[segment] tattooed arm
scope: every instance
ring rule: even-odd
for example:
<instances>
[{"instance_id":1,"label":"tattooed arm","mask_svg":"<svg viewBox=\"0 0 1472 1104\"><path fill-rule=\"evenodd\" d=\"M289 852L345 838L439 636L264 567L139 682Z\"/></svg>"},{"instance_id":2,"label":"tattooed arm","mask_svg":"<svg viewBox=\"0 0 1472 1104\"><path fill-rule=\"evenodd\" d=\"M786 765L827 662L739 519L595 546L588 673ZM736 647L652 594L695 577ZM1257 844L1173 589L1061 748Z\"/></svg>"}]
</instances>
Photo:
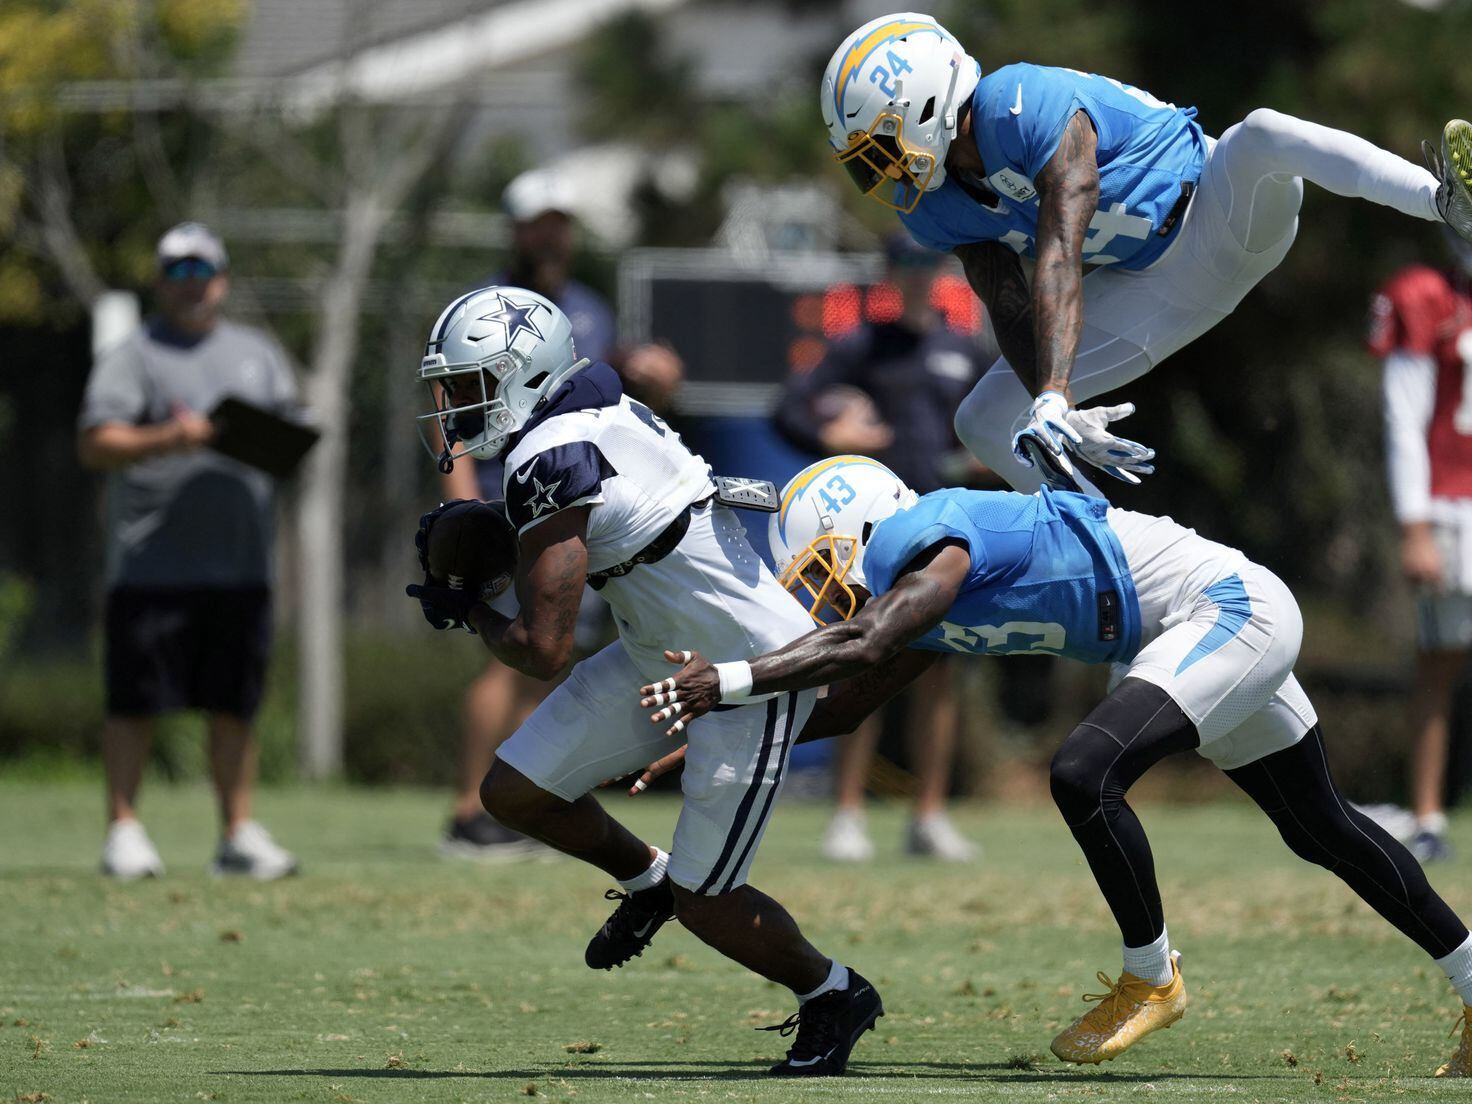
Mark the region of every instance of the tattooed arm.
<instances>
[{"instance_id":1,"label":"tattooed arm","mask_svg":"<svg viewBox=\"0 0 1472 1104\"><path fill-rule=\"evenodd\" d=\"M819 701L796 742L801 743L850 733L867 717L881 707L939 659L940 652L905 649L877 667L858 677L846 680L831 688L827 696Z\"/></svg>"},{"instance_id":2,"label":"tattooed arm","mask_svg":"<svg viewBox=\"0 0 1472 1104\"><path fill-rule=\"evenodd\" d=\"M825 626L752 661L753 693L795 690L830 684L857 676L884 662L939 623L952 606L970 571L970 553L960 541L946 540L920 553L887 593L869 600L854 618Z\"/></svg>"},{"instance_id":3,"label":"tattooed arm","mask_svg":"<svg viewBox=\"0 0 1472 1104\"><path fill-rule=\"evenodd\" d=\"M1007 246L994 241L958 245L952 252L961 262L972 289L985 305L1002 353L1029 391L1036 394L1036 349L1034 341L1032 294L1023 271L1019 255Z\"/></svg>"},{"instance_id":4,"label":"tattooed arm","mask_svg":"<svg viewBox=\"0 0 1472 1104\"><path fill-rule=\"evenodd\" d=\"M890 661L904 648L943 621L970 573L970 552L962 542L948 538L919 553L885 594L868 599L855 618L830 624L749 662L752 695L820 687L856 677ZM666 731L672 735L722 701L719 671L698 652L669 650L664 654L671 662L684 664L675 676L641 688L641 706L664 707L650 717L657 724L673 719L677 723Z\"/></svg>"},{"instance_id":5,"label":"tattooed arm","mask_svg":"<svg viewBox=\"0 0 1472 1104\"><path fill-rule=\"evenodd\" d=\"M1082 247L1089 225L1097 210L1099 193L1096 133L1087 115L1080 110L1067 123L1057 150L1036 178L1040 204L1035 245L1037 263L1033 279L1032 298L1036 356L1035 393L1055 391L1071 399L1069 386L1083 320L1082 291L1083 268Z\"/></svg>"},{"instance_id":6,"label":"tattooed arm","mask_svg":"<svg viewBox=\"0 0 1472 1104\"><path fill-rule=\"evenodd\" d=\"M572 659L574 631L587 573L586 533L590 506L563 509L523 533L515 586L521 609L516 618L510 619L481 604L474 607L469 620L493 654L504 663L534 678L551 681Z\"/></svg>"}]
</instances>

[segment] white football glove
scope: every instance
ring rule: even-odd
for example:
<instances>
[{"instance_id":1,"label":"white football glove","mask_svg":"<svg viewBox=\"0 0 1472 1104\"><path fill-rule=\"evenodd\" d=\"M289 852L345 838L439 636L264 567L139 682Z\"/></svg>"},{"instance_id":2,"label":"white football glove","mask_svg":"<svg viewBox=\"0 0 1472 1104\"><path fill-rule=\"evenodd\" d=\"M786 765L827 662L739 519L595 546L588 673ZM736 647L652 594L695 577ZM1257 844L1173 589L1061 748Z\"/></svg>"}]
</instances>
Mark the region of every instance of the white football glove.
<instances>
[{"instance_id":1,"label":"white football glove","mask_svg":"<svg viewBox=\"0 0 1472 1104\"><path fill-rule=\"evenodd\" d=\"M1036 397L1031 407L1026 425L1013 436L1012 448L1015 456L1025 467L1034 467L1033 449L1028 448L1029 443L1035 444L1051 457L1061 460L1066 469L1067 463L1063 446L1067 441L1076 444L1081 443L1082 437L1069 423L1070 406L1065 396L1055 391L1044 391Z\"/></svg>"},{"instance_id":2,"label":"white football glove","mask_svg":"<svg viewBox=\"0 0 1472 1104\"><path fill-rule=\"evenodd\" d=\"M1133 402L1115 406L1067 410L1064 416L1074 434L1067 447L1074 456L1125 482L1138 485L1141 481L1139 476L1153 474L1155 451L1139 443L1113 435L1106 427L1111 423L1123 419L1136 411Z\"/></svg>"}]
</instances>

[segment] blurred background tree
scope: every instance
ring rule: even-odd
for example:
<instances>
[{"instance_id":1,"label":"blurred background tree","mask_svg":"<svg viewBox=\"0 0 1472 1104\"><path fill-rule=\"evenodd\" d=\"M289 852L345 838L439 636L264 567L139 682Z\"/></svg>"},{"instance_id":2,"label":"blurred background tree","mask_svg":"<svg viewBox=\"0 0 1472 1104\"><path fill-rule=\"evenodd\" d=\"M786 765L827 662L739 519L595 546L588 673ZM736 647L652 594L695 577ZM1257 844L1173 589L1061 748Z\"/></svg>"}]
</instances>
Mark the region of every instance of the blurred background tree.
<instances>
[{"instance_id":1,"label":"blurred background tree","mask_svg":"<svg viewBox=\"0 0 1472 1104\"><path fill-rule=\"evenodd\" d=\"M500 190L518 170L584 146L632 146L642 167L625 235L631 245L707 246L723 221L731 185L749 181L821 187L850 223L875 235L894 229L893 217L857 195L831 161L816 105L817 82L832 46L874 10L816 0L690 0L658 15L629 9L563 48L473 74L466 85L379 102L362 96L348 62L392 39L393 25L428 19L435 5L358 0L301 11L342 33L276 83L238 76L258 14L285 8L246 0L9 0L0 9L0 393L15 413L0 456L15 477L0 483L0 512L26 523L0 527L0 573L29 589L26 603L3 598L6 623L30 609L13 655L47 649L73 660L87 647L99 546L75 515L96 493L72 462L71 421L88 365L86 307L104 287L144 288L158 232L184 216L216 217L236 260L235 309L272 326L304 364L330 439L323 482L341 496L336 506L311 499L302 516L317 523L315 552L287 561L291 584L323 562L345 565L343 579L312 588L324 610L348 611L350 646L316 645L349 658L348 683L376 685L393 665L372 640L404 632L405 655L423 641L407 636L397 592L410 555L402 527L435 492L432 466L420 462L407 407L421 331L447 297L497 270L505 244L494 215ZM1383 638L1408 622L1396 577L1380 440L1379 366L1360 349L1362 318L1372 289L1403 262L1442 256L1436 228L1309 188L1298 243L1285 264L1214 330L1127 391L1140 408L1129 429L1162 453L1158 473L1138 489L1115 488L1119 505L1172 514L1274 566L1330 631L1310 633L1309 658L1393 667ZM1269 106L1355 131L1410 158L1450 115L1472 113L1472 73L1461 54L1472 37L1472 3L1453 0L1433 12L1390 0L1250 1L1230 8L1135 0L954 0L935 11L989 69L1019 59L1099 71L1198 109L1206 132L1217 135L1256 106ZM742 47L787 59L752 88L711 82L690 28L709 15L773 25L771 42ZM611 293L616 256L594 248L579 274ZM289 95L304 72L331 94L309 102ZM386 707L352 713L346 725L359 727L396 714ZM691 167L689 188L669 186L677 165ZM443 5L474 18L482 8Z\"/></svg>"}]
</instances>

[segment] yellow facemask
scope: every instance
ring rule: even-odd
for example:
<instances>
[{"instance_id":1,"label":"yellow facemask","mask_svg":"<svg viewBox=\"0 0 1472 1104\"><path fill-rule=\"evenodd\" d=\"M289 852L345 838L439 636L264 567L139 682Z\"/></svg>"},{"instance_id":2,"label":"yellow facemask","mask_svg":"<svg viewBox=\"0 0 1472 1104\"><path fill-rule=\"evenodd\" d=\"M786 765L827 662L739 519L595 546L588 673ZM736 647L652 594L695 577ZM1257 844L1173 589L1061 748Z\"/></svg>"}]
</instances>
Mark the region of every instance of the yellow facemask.
<instances>
[{"instance_id":1,"label":"yellow facemask","mask_svg":"<svg viewBox=\"0 0 1472 1104\"><path fill-rule=\"evenodd\" d=\"M880 113L867 131L854 131L849 136L849 147L834 155L863 194L886 206L904 213L913 212L937 168L936 160L927 152L910 148L903 140L903 120L896 114L886 111Z\"/></svg>"},{"instance_id":2,"label":"yellow facemask","mask_svg":"<svg viewBox=\"0 0 1472 1104\"><path fill-rule=\"evenodd\" d=\"M844 581L855 561L859 545L854 537L825 535L816 538L793 559L779 581L807 610L819 626L830 622L821 615L828 609L832 609L841 621L853 618L859 602L852 588Z\"/></svg>"}]
</instances>

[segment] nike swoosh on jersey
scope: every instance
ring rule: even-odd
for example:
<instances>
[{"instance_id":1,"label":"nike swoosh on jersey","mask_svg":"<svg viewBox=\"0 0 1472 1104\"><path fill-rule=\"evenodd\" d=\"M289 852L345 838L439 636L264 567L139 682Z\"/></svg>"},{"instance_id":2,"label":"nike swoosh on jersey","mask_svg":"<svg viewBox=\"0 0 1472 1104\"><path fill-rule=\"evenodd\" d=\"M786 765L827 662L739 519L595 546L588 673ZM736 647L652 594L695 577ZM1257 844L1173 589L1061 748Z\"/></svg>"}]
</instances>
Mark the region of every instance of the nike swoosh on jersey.
<instances>
[{"instance_id":1,"label":"nike swoosh on jersey","mask_svg":"<svg viewBox=\"0 0 1472 1104\"><path fill-rule=\"evenodd\" d=\"M1010 108L1010 112L1015 115L1020 115L1022 108L1022 85L1019 83L1017 87L1017 96L1015 104Z\"/></svg>"},{"instance_id":2,"label":"nike swoosh on jersey","mask_svg":"<svg viewBox=\"0 0 1472 1104\"><path fill-rule=\"evenodd\" d=\"M535 459L519 472L514 472L513 475L517 483L521 484L525 484L530 477L536 462Z\"/></svg>"}]
</instances>

